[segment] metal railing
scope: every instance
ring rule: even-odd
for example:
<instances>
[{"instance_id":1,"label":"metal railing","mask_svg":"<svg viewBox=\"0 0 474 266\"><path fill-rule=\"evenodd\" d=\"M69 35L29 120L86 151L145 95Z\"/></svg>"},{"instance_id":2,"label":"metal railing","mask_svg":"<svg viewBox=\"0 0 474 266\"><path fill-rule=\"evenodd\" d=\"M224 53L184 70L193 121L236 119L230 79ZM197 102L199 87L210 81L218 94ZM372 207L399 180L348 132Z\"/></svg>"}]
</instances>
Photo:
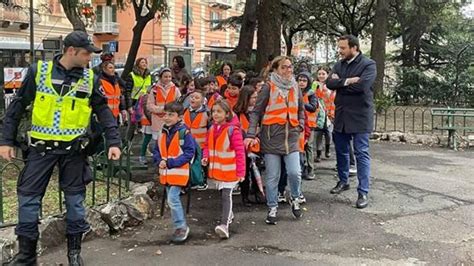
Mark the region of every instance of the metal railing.
<instances>
[{"instance_id":1,"label":"metal railing","mask_svg":"<svg viewBox=\"0 0 474 266\"><path fill-rule=\"evenodd\" d=\"M115 22L97 22L94 29L94 33L106 33L119 34L119 23Z\"/></svg>"},{"instance_id":2,"label":"metal railing","mask_svg":"<svg viewBox=\"0 0 474 266\"><path fill-rule=\"evenodd\" d=\"M436 131L436 128L443 126L446 122L446 117L440 116L432 116L431 111L432 107L395 106L379 113L374 113L374 131L384 132L389 131L399 131L404 133L425 134L443 134L446 132L440 131ZM474 117L460 116L453 119L452 123L459 126L464 127L474 126ZM466 130L462 130L462 135L466 136L469 132ZM467 114L469 111L461 111L461 114Z\"/></svg>"}]
</instances>

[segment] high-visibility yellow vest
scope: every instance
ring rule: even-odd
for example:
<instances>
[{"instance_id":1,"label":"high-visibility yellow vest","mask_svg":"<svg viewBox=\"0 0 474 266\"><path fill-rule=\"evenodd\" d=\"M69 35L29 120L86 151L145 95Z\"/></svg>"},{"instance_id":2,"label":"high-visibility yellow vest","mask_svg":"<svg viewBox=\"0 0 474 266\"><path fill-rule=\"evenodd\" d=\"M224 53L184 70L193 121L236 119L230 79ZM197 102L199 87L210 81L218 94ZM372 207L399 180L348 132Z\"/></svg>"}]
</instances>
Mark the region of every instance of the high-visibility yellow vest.
<instances>
[{"instance_id":1,"label":"high-visibility yellow vest","mask_svg":"<svg viewBox=\"0 0 474 266\"><path fill-rule=\"evenodd\" d=\"M152 85L151 84L151 75L147 75L144 79L141 75L137 75L133 72L130 72L133 81L132 98L132 99L136 100L147 93L147 88Z\"/></svg>"},{"instance_id":2,"label":"high-visibility yellow vest","mask_svg":"<svg viewBox=\"0 0 474 266\"><path fill-rule=\"evenodd\" d=\"M32 118L31 137L42 140L65 141L70 141L85 133L89 125L92 109L90 105L90 98L93 88L93 71L85 68L83 78L79 79L72 87L68 93L62 96L57 93L53 86L52 79L52 75L53 61L46 62L39 60L35 79L37 88L32 111ZM86 93L85 98L76 98L77 92Z\"/></svg>"}]
</instances>

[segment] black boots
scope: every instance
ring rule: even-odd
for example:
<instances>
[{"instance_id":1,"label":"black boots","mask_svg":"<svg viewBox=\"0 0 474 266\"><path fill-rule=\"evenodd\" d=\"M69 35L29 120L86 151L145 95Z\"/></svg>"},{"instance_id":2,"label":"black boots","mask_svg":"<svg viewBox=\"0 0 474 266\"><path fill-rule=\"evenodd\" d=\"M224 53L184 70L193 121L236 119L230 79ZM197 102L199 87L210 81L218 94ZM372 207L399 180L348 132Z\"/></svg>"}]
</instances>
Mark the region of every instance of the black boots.
<instances>
[{"instance_id":1,"label":"black boots","mask_svg":"<svg viewBox=\"0 0 474 266\"><path fill-rule=\"evenodd\" d=\"M81 234L67 235L68 258L69 264L71 266L80 266L84 265L84 263L80 255L81 250L82 234L80 233Z\"/></svg>"},{"instance_id":2,"label":"black boots","mask_svg":"<svg viewBox=\"0 0 474 266\"><path fill-rule=\"evenodd\" d=\"M330 158L331 156L330 149L330 145L325 145L325 156L326 158Z\"/></svg>"},{"instance_id":3,"label":"black boots","mask_svg":"<svg viewBox=\"0 0 474 266\"><path fill-rule=\"evenodd\" d=\"M321 162L321 157L322 151L318 150L316 152L316 156L314 160L314 162Z\"/></svg>"},{"instance_id":4,"label":"black boots","mask_svg":"<svg viewBox=\"0 0 474 266\"><path fill-rule=\"evenodd\" d=\"M19 246L19 251L12 259L12 260L5 264L3 265L8 265L15 266L13 265L32 266L37 265L37 251L36 253L38 239L31 239L27 237L23 236L18 236Z\"/></svg>"}]
</instances>

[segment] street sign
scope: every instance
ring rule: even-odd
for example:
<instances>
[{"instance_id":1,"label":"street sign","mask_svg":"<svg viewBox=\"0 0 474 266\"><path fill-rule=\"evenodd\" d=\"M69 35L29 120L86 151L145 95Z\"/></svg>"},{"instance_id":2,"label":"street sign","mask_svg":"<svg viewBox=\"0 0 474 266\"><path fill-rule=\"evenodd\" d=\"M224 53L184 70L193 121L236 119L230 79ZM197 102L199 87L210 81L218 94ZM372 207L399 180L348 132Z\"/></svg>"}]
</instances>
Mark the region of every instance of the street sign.
<instances>
[{"instance_id":1,"label":"street sign","mask_svg":"<svg viewBox=\"0 0 474 266\"><path fill-rule=\"evenodd\" d=\"M113 53L116 52L118 52L118 41L111 41L107 44L109 44L108 50Z\"/></svg>"}]
</instances>

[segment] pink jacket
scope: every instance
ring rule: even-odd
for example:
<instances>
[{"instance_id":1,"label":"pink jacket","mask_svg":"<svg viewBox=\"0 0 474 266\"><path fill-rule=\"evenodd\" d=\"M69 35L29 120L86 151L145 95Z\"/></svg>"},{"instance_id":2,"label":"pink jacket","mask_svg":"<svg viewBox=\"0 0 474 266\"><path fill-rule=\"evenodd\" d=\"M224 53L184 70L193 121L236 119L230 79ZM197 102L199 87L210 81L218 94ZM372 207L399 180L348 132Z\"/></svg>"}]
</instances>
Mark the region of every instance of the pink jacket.
<instances>
[{"instance_id":1,"label":"pink jacket","mask_svg":"<svg viewBox=\"0 0 474 266\"><path fill-rule=\"evenodd\" d=\"M218 125L213 122L212 126L217 134L213 137L217 138L222 132L222 129L228 125L233 127L232 135L230 137L230 147L235 150L236 156L236 169L237 177L244 177L246 172L246 158L244 145L243 141L243 137L240 128L240 123L238 117L234 115L233 119L229 122L227 122L217 129ZM203 154L203 158L209 158L208 140L209 134L204 144Z\"/></svg>"}]
</instances>

